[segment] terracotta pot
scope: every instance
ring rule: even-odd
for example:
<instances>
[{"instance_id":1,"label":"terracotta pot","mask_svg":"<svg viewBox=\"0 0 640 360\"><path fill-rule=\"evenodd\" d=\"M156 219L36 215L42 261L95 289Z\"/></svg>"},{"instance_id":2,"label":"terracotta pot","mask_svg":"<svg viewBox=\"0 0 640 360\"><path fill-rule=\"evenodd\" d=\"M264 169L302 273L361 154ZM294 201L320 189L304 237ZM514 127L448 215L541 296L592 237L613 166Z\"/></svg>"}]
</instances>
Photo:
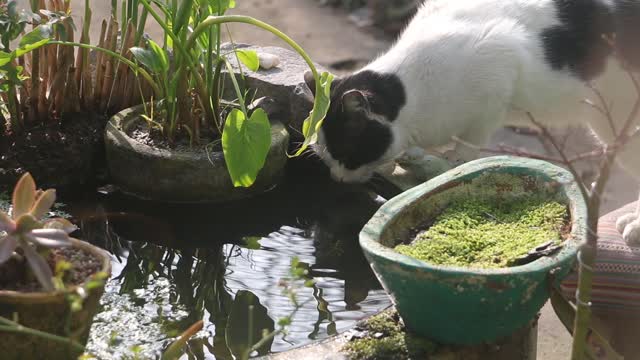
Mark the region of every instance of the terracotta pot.
<instances>
[{"instance_id":1,"label":"terracotta pot","mask_svg":"<svg viewBox=\"0 0 640 360\"><path fill-rule=\"evenodd\" d=\"M0 316L11 319L17 316L18 322L24 326L48 333L70 338L83 345L87 342L92 321L98 310L99 301L104 291L104 283L99 287L89 290L80 311L72 312L69 303L66 298L69 293L74 293L79 286L75 286L63 291L29 293L12 291L0 291ZM59 342L46 339L41 337L17 333L8 333L0 331L0 345L1 353L0 357L4 360L17 359L74 359L81 355L75 348ZM73 246L90 253L100 260L102 264L100 271L110 275L111 271L111 260L108 254L103 250L83 241L72 239Z\"/></svg>"}]
</instances>

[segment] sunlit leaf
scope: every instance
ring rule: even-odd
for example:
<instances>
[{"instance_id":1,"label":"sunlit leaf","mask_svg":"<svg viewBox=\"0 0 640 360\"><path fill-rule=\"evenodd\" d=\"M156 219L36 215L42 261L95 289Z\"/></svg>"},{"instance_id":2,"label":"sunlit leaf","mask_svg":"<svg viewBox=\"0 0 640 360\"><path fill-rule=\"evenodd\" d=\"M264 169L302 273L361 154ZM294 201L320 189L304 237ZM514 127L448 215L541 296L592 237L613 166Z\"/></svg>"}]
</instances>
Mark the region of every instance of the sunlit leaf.
<instances>
[{"instance_id":1,"label":"sunlit leaf","mask_svg":"<svg viewBox=\"0 0 640 360\"><path fill-rule=\"evenodd\" d=\"M153 50L140 47L131 47L130 50L136 60L151 71L152 73L159 74L163 72L162 60L155 54Z\"/></svg>"},{"instance_id":2,"label":"sunlit leaf","mask_svg":"<svg viewBox=\"0 0 640 360\"><path fill-rule=\"evenodd\" d=\"M30 32L23 36L16 51L16 56L21 56L42 46L46 44L51 39L53 31L51 25L39 25L34 29Z\"/></svg>"},{"instance_id":3,"label":"sunlit leaf","mask_svg":"<svg viewBox=\"0 0 640 360\"><path fill-rule=\"evenodd\" d=\"M19 180L14 189L12 201L13 207L12 215L13 219L18 219L20 216L29 212L35 201L36 187L34 180L29 173L25 173Z\"/></svg>"},{"instance_id":4,"label":"sunlit leaf","mask_svg":"<svg viewBox=\"0 0 640 360\"><path fill-rule=\"evenodd\" d=\"M45 291L54 291L53 275L51 270L46 260L41 256L29 245L25 243L25 246L21 246L30 268L38 281L41 284Z\"/></svg>"},{"instance_id":5,"label":"sunlit leaf","mask_svg":"<svg viewBox=\"0 0 640 360\"><path fill-rule=\"evenodd\" d=\"M210 6L212 13L223 15L228 9L231 9L236 7L236 1L234 0L209 0Z\"/></svg>"},{"instance_id":6,"label":"sunlit leaf","mask_svg":"<svg viewBox=\"0 0 640 360\"><path fill-rule=\"evenodd\" d=\"M244 247L251 250L257 250L261 249L260 240L262 239L259 237L244 237L243 239Z\"/></svg>"},{"instance_id":7,"label":"sunlit leaf","mask_svg":"<svg viewBox=\"0 0 640 360\"><path fill-rule=\"evenodd\" d=\"M44 221L43 228L48 229L59 229L64 231L68 234L72 233L79 228L68 220L63 218L55 218L53 219L49 219Z\"/></svg>"},{"instance_id":8,"label":"sunlit leaf","mask_svg":"<svg viewBox=\"0 0 640 360\"><path fill-rule=\"evenodd\" d=\"M260 64L258 55L256 51L252 50L236 50L236 54L238 55L238 59L249 69L252 71L256 71L259 70Z\"/></svg>"},{"instance_id":9,"label":"sunlit leaf","mask_svg":"<svg viewBox=\"0 0 640 360\"><path fill-rule=\"evenodd\" d=\"M27 236L32 242L40 246L50 248L64 247L72 245L70 239L65 231L57 229L33 229Z\"/></svg>"},{"instance_id":10,"label":"sunlit leaf","mask_svg":"<svg viewBox=\"0 0 640 360\"><path fill-rule=\"evenodd\" d=\"M317 135L329 109L330 103L330 98L331 84L335 76L327 72L325 72L320 75L319 79L316 79L316 88L314 106L308 118L303 123L303 134L305 139L299 150L293 156L299 156L311 145L317 142Z\"/></svg>"},{"instance_id":11,"label":"sunlit leaf","mask_svg":"<svg viewBox=\"0 0 640 360\"><path fill-rule=\"evenodd\" d=\"M20 216L16 221L16 231L21 233L25 233L42 227L42 224L34 217L28 213Z\"/></svg>"},{"instance_id":12,"label":"sunlit leaf","mask_svg":"<svg viewBox=\"0 0 640 360\"><path fill-rule=\"evenodd\" d=\"M278 320L278 325L282 327L288 326L291 325L292 321L290 317L283 317Z\"/></svg>"},{"instance_id":13,"label":"sunlit leaf","mask_svg":"<svg viewBox=\"0 0 640 360\"><path fill-rule=\"evenodd\" d=\"M41 194L37 199L30 212L36 219L41 219L46 216L52 206L55 202L56 196L56 191L53 189L49 189Z\"/></svg>"},{"instance_id":14,"label":"sunlit leaf","mask_svg":"<svg viewBox=\"0 0 640 360\"><path fill-rule=\"evenodd\" d=\"M14 53L9 53L2 51L0 51L0 67L10 63L14 56Z\"/></svg>"},{"instance_id":15,"label":"sunlit leaf","mask_svg":"<svg viewBox=\"0 0 640 360\"><path fill-rule=\"evenodd\" d=\"M263 167L271 145L271 139L270 124L266 112L261 109L256 109L248 120L242 111L235 109L231 111L226 120L222 136L222 142L225 161L234 186L239 187L249 187L254 183L259 172Z\"/></svg>"},{"instance_id":16,"label":"sunlit leaf","mask_svg":"<svg viewBox=\"0 0 640 360\"><path fill-rule=\"evenodd\" d=\"M155 55L159 62L159 66L162 72L165 72L169 70L169 61L168 56L165 50L155 42L152 40L148 40L149 47L150 49Z\"/></svg>"}]
</instances>

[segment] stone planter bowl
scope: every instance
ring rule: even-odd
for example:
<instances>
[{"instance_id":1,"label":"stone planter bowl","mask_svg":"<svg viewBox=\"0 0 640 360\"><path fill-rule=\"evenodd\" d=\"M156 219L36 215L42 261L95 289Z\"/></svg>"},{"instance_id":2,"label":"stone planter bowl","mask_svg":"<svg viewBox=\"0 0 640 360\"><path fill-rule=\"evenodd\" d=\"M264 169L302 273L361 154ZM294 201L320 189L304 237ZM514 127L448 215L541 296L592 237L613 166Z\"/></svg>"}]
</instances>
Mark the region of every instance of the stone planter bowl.
<instances>
[{"instance_id":1,"label":"stone planter bowl","mask_svg":"<svg viewBox=\"0 0 640 360\"><path fill-rule=\"evenodd\" d=\"M104 283L100 287L89 290L80 311L72 312L65 294L74 292L77 287L72 287L66 291L42 292L29 293L12 291L0 291L0 316L11 319L16 314L21 325L48 333L66 337L70 337L80 344L86 344L93 319L98 310L99 301L104 291ZM23 359L75 359L82 354L69 345L35 336L0 331L0 349L2 349L0 357L4 360ZM85 242L75 239L71 239L74 247L79 248L93 255L102 261L102 265L100 271L110 275L111 271L111 259L105 251ZM70 327L68 334L65 329L68 323Z\"/></svg>"},{"instance_id":2,"label":"stone planter bowl","mask_svg":"<svg viewBox=\"0 0 640 360\"><path fill-rule=\"evenodd\" d=\"M113 182L124 192L143 199L175 203L217 203L249 197L272 189L281 179L287 159L287 149L289 142L289 135L283 125L277 122L271 124L272 143L264 167L259 173L255 183L249 188L238 188L234 187L228 172L222 151L207 154L207 151L173 150L155 148L142 143L128 136L127 130L144 120L140 117L144 108L140 105L122 111L112 117L106 127L105 140L107 163Z\"/></svg>"},{"instance_id":3,"label":"stone planter bowl","mask_svg":"<svg viewBox=\"0 0 640 360\"><path fill-rule=\"evenodd\" d=\"M574 264L579 245L585 239L587 227L586 216L586 205L570 173L563 169L542 161L502 156L478 160L463 165L399 195L383 205L362 230L359 237L360 244L372 268L395 304L408 329L420 335L445 344L470 345L494 341L507 336L524 327L533 319L549 297L550 280L558 284L568 273ZM471 181L485 174L510 174L516 179L526 179L527 189L532 186L535 191L543 191L556 200L566 203L570 212L571 230L570 237L558 253L521 266L497 269L479 269L437 266L394 252L393 247L402 241L410 238L413 230L439 214L447 205L455 191L468 191L470 195L477 191L490 191L491 187L481 181ZM495 186L502 193L510 190Z\"/></svg>"}]
</instances>

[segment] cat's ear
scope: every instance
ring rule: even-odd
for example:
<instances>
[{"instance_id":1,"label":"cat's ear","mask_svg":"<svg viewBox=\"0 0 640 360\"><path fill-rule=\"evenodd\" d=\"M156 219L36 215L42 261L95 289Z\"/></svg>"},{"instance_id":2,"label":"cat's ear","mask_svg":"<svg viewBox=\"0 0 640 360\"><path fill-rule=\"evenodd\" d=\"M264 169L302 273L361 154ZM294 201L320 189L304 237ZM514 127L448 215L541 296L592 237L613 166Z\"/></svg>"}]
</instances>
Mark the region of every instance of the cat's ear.
<instances>
[{"instance_id":1,"label":"cat's ear","mask_svg":"<svg viewBox=\"0 0 640 360\"><path fill-rule=\"evenodd\" d=\"M370 112L370 104L366 96L362 91L358 90L351 90L343 93L342 100L343 108L346 112L351 113Z\"/></svg>"}]
</instances>

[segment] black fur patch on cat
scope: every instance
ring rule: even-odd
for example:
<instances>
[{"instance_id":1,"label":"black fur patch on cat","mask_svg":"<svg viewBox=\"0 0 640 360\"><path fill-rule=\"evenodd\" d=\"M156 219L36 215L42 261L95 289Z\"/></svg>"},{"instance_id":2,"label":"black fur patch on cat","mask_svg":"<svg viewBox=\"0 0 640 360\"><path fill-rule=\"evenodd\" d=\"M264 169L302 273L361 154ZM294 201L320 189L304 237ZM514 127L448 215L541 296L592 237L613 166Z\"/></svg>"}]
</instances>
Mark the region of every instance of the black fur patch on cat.
<instances>
[{"instance_id":1,"label":"black fur patch on cat","mask_svg":"<svg viewBox=\"0 0 640 360\"><path fill-rule=\"evenodd\" d=\"M603 71L608 57L613 53L611 46L601 36L616 34L616 44L620 55L632 68L640 69L640 0L614 0L612 9L601 0L554 0L561 24L546 30L542 34L546 58L554 70L561 70L567 67L577 76L584 80L591 80Z\"/></svg>"},{"instance_id":2,"label":"black fur patch on cat","mask_svg":"<svg viewBox=\"0 0 640 360\"><path fill-rule=\"evenodd\" d=\"M637 70L640 69L640 0L616 0L614 12L615 16L616 42L620 56L626 61L628 65Z\"/></svg>"},{"instance_id":3,"label":"black fur patch on cat","mask_svg":"<svg viewBox=\"0 0 640 360\"><path fill-rule=\"evenodd\" d=\"M611 48L602 37L603 34L610 34L615 30L613 11L600 0L554 0L557 11L561 24L543 31L541 35L545 51L546 60L554 70L561 70L568 67L575 75L584 80L589 80L601 73L604 69L607 58L612 52Z\"/></svg>"},{"instance_id":4,"label":"black fur patch on cat","mask_svg":"<svg viewBox=\"0 0 640 360\"><path fill-rule=\"evenodd\" d=\"M379 159L387 150L392 140L392 135L389 128L377 121L368 119L365 113L350 113L344 110L342 98L345 93L352 90L358 90L365 93L372 113L385 116L388 121L393 122L406 102L406 95L404 87L399 78L392 74L381 74L370 71L362 71L346 78L337 80L332 88L330 109L322 127L327 148L334 159L341 163L348 169L353 170L363 165Z\"/></svg>"}]
</instances>

